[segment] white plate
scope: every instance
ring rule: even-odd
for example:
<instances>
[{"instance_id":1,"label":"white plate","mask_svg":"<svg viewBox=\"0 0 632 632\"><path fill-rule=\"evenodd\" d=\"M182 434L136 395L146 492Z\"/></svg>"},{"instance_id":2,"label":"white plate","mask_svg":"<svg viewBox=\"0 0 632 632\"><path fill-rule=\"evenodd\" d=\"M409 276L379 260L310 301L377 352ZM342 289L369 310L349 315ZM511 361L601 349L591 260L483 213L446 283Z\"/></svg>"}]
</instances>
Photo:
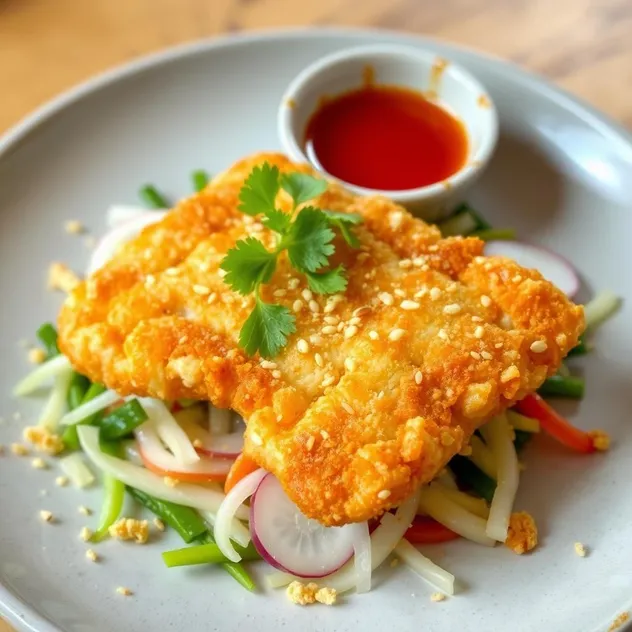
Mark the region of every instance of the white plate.
<instances>
[{"instance_id":1,"label":"white plate","mask_svg":"<svg viewBox=\"0 0 632 632\"><path fill-rule=\"evenodd\" d=\"M344 47L381 42L401 43L431 49L467 67L486 85L500 112L501 136L497 155L469 199L495 226L514 226L529 240L549 246L577 264L585 282L584 293L608 286L626 299L622 312L597 334L595 353L574 362L587 377L587 398L578 406L561 406L580 427L604 427L613 434L614 446L609 455L575 456L542 439L530 447L517 507L531 511L540 525L541 544L534 554L520 558L501 546L493 550L460 542L428 550L460 579L459 595L440 604L430 603L431 588L402 567L382 571L371 594L345 598L340 606L302 608L288 604L282 592L249 595L218 569L166 570L159 551L179 544L175 537L162 537L149 547L110 541L98 547L103 560L95 565L83 557L86 545L77 538L80 527L97 520L79 515L78 504L99 508L100 491L81 492L54 487L55 471L34 470L28 459L0 456L0 556L1 604L13 625L42 631L239 630L255 625L261 630L381 630L556 631L589 632L605 630L617 614L632 607L632 549L630 545L632 458L631 408L632 334L630 324L632 211L629 184L632 180L632 146L622 129L535 77L500 61L416 37L375 32L314 30L229 38L196 44L151 57L99 78L67 94L29 118L0 142L0 284L2 309L0 382L2 386L0 440L5 445L19 437L24 423L11 419L18 407L32 420L40 404L18 405L10 396L11 385L28 369L18 339L31 337L41 321L53 319L61 299L43 290L48 262L59 258L81 268L88 257L82 239L63 233L64 219L79 218L97 234L105 228L104 209L113 202L133 203L140 184L150 180L175 197L189 191L189 171L203 166L215 173L248 152L277 148L275 116L279 98L293 76L316 58ZM43 525L36 514L42 507L53 511L60 523ZM574 554L573 542L583 541L591 551L584 560ZM125 599L114 592L118 584L130 587L136 595Z\"/></svg>"}]
</instances>

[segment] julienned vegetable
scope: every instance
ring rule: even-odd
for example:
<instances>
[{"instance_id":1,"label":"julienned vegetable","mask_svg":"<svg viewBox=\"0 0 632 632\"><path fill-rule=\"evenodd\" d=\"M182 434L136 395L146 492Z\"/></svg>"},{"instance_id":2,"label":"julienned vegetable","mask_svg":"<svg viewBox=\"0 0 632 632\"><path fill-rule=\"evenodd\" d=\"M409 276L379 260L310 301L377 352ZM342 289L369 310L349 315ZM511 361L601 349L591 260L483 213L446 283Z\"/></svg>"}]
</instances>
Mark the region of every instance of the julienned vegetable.
<instances>
[{"instance_id":1,"label":"julienned vegetable","mask_svg":"<svg viewBox=\"0 0 632 632\"><path fill-rule=\"evenodd\" d=\"M455 576L435 564L429 559L423 555L406 539L402 539L397 545L394 550L394 554L396 555L409 566L421 577L448 595L454 595L454 588Z\"/></svg>"},{"instance_id":2,"label":"julienned vegetable","mask_svg":"<svg viewBox=\"0 0 632 632\"><path fill-rule=\"evenodd\" d=\"M62 458L59 463L61 470L71 481L76 487L83 488L89 486L94 482L95 478L85 461L83 455L78 453L74 453Z\"/></svg>"},{"instance_id":3,"label":"julienned vegetable","mask_svg":"<svg viewBox=\"0 0 632 632\"><path fill-rule=\"evenodd\" d=\"M595 298L585 305L584 309L587 329L594 330L617 312L621 304L621 299L611 291L607 290L599 293Z\"/></svg>"},{"instance_id":4,"label":"julienned vegetable","mask_svg":"<svg viewBox=\"0 0 632 632\"><path fill-rule=\"evenodd\" d=\"M124 484L109 474L105 474L103 482L104 492L104 496L98 528L92 535L91 540L98 543L109 536L109 529L116 521L120 515L123 507L125 487Z\"/></svg>"},{"instance_id":5,"label":"julienned vegetable","mask_svg":"<svg viewBox=\"0 0 632 632\"><path fill-rule=\"evenodd\" d=\"M75 372L73 372L68 389L67 398L68 409L72 410L76 408L81 404L86 393L90 385L90 381L86 377Z\"/></svg>"},{"instance_id":6,"label":"julienned vegetable","mask_svg":"<svg viewBox=\"0 0 632 632\"><path fill-rule=\"evenodd\" d=\"M547 379L538 390L539 395L560 396L576 399L580 399L584 396L585 382L583 378L574 376L567 376L555 375Z\"/></svg>"},{"instance_id":7,"label":"julienned vegetable","mask_svg":"<svg viewBox=\"0 0 632 632\"><path fill-rule=\"evenodd\" d=\"M417 516L412 524L406 532L405 537L411 544L430 544L441 543L457 539L461 536L432 518Z\"/></svg>"},{"instance_id":8,"label":"julienned vegetable","mask_svg":"<svg viewBox=\"0 0 632 632\"><path fill-rule=\"evenodd\" d=\"M53 432L57 431L58 426L67 408L67 395L74 371L67 369L60 372L54 379L54 386L50 393L47 401L38 420L38 424Z\"/></svg>"},{"instance_id":9,"label":"julienned vegetable","mask_svg":"<svg viewBox=\"0 0 632 632\"><path fill-rule=\"evenodd\" d=\"M44 347L47 355L47 359L50 359L60 354L57 342L58 338L57 330L55 328L51 323L45 323L39 327L36 333L38 338Z\"/></svg>"},{"instance_id":10,"label":"julienned vegetable","mask_svg":"<svg viewBox=\"0 0 632 632\"><path fill-rule=\"evenodd\" d=\"M62 439L67 449L74 450L78 450L80 446L77 430L77 425L82 424L92 424L96 422L100 415L100 413L98 412L86 417L77 424L66 426L62 434ZM85 404L105 392L105 387L99 384L92 383L88 388L82 400L81 405Z\"/></svg>"},{"instance_id":11,"label":"julienned vegetable","mask_svg":"<svg viewBox=\"0 0 632 632\"><path fill-rule=\"evenodd\" d=\"M496 481L488 476L483 472L472 462L468 458L457 455L450 461L448 466L455 475L460 484L467 489L471 489L482 498L491 503L496 486Z\"/></svg>"},{"instance_id":12,"label":"julienned vegetable","mask_svg":"<svg viewBox=\"0 0 632 632\"><path fill-rule=\"evenodd\" d=\"M49 383L56 377L61 374L72 370L69 360L64 355L57 355L34 369L17 384L13 392L16 397L21 397L30 395L38 389L45 386Z\"/></svg>"},{"instance_id":13,"label":"julienned vegetable","mask_svg":"<svg viewBox=\"0 0 632 632\"><path fill-rule=\"evenodd\" d=\"M194 546L163 552L162 556L166 566L170 568L174 567L204 564L217 564L231 562L220 550L216 543L207 543ZM241 556L244 561L249 561L261 559L261 558L253 544L250 544L247 548L239 547L239 551Z\"/></svg>"},{"instance_id":14,"label":"julienned vegetable","mask_svg":"<svg viewBox=\"0 0 632 632\"><path fill-rule=\"evenodd\" d=\"M100 431L100 438L107 440L120 439L129 435L141 424L149 418L147 414L137 399L133 399L126 402L105 416L99 423Z\"/></svg>"},{"instance_id":15,"label":"julienned vegetable","mask_svg":"<svg viewBox=\"0 0 632 632\"><path fill-rule=\"evenodd\" d=\"M107 390L89 399L88 399L75 409L63 416L60 422L63 425L74 425L81 422L86 423L86 419L99 412L121 401L120 396L112 390Z\"/></svg>"},{"instance_id":16,"label":"julienned vegetable","mask_svg":"<svg viewBox=\"0 0 632 632\"><path fill-rule=\"evenodd\" d=\"M169 205L160 192L152 184L147 184L140 189L139 194L141 199L149 208L160 209L164 209L169 208Z\"/></svg>"}]
</instances>

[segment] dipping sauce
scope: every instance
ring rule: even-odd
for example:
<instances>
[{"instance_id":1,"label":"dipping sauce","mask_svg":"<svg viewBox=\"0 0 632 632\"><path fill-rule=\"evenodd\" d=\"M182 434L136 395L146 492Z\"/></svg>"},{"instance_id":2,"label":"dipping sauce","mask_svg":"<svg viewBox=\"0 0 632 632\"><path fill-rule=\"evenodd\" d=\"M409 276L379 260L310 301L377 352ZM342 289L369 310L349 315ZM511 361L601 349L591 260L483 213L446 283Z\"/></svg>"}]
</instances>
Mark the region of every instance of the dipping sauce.
<instances>
[{"instance_id":1,"label":"dipping sauce","mask_svg":"<svg viewBox=\"0 0 632 632\"><path fill-rule=\"evenodd\" d=\"M441 182L459 170L466 161L468 149L467 133L461 122L440 106L428 100L420 93L406 88L370 85L359 89L345 93L323 103L308 122L305 139L307 154L312 161L333 176L354 185L383 190L406 190Z\"/></svg>"}]
</instances>

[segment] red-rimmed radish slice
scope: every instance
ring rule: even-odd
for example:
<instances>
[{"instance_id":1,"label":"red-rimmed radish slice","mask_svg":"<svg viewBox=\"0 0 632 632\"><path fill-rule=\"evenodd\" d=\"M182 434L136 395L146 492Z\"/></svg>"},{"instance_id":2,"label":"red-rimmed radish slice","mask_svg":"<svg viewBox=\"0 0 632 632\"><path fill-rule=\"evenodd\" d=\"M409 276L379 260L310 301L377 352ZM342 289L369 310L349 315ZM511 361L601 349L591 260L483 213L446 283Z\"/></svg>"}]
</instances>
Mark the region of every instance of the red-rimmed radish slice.
<instances>
[{"instance_id":1,"label":"red-rimmed radish slice","mask_svg":"<svg viewBox=\"0 0 632 632\"><path fill-rule=\"evenodd\" d=\"M243 433L245 428L241 427L239 431L224 435L214 436L205 429L194 422L189 420L183 416L178 416L178 422L193 444L198 454L208 456L234 461L243 450L244 440Z\"/></svg>"},{"instance_id":2,"label":"red-rimmed radish slice","mask_svg":"<svg viewBox=\"0 0 632 632\"><path fill-rule=\"evenodd\" d=\"M536 269L549 281L555 285L568 296L572 297L578 292L580 283L578 276L573 266L563 257L547 249L524 242L499 240L486 242L484 253L488 256L501 256L511 258L523 267Z\"/></svg>"},{"instance_id":3,"label":"red-rimmed radish slice","mask_svg":"<svg viewBox=\"0 0 632 632\"><path fill-rule=\"evenodd\" d=\"M273 566L298 577L315 578L327 576L342 567L354 555L354 543L359 533L354 525L347 525L340 527L326 527L314 520L304 516L297 507L288 497L277 479L269 473L260 483L251 502L250 515L250 524L253 541L257 550L265 560ZM368 567L370 573L370 554Z\"/></svg>"},{"instance_id":4,"label":"red-rimmed radish slice","mask_svg":"<svg viewBox=\"0 0 632 632\"><path fill-rule=\"evenodd\" d=\"M87 274L92 274L108 262L117 252L121 246L134 238L147 226L161 220L164 216L166 212L158 211L146 211L143 215L139 215L119 225L112 229L101 238L92 254L87 270Z\"/></svg>"},{"instance_id":5,"label":"red-rimmed radish slice","mask_svg":"<svg viewBox=\"0 0 632 632\"><path fill-rule=\"evenodd\" d=\"M115 204L109 207L106 212L106 223L109 228L114 228L139 217L151 213L159 213L163 216L166 212L166 209L161 209L149 210L145 207L139 206Z\"/></svg>"},{"instance_id":6,"label":"red-rimmed radish slice","mask_svg":"<svg viewBox=\"0 0 632 632\"><path fill-rule=\"evenodd\" d=\"M164 447L153 427L146 422L134 431L139 447L139 453L146 468L157 474L188 482L201 482L220 481L224 479L230 470L231 462L223 459L203 458L192 464L185 465Z\"/></svg>"}]
</instances>

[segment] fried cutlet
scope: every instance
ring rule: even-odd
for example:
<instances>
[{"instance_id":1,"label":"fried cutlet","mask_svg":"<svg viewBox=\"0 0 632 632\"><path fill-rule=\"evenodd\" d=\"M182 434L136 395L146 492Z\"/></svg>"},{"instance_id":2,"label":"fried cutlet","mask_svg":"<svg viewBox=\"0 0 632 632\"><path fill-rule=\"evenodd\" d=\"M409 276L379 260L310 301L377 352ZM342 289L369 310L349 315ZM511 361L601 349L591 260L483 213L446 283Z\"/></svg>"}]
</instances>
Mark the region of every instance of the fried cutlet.
<instances>
[{"instance_id":1,"label":"fried cutlet","mask_svg":"<svg viewBox=\"0 0 632 632\"><path fill-rule=\"evenodd\" d=\"M285 305L296 314L296 332L274 360L249 357L238 347L239 330L253 306L253 298L240 296L226 286L219 264L236 240L251 235L271 249L273 237L258 220L237 211L239 190L253 167L267 161L283 171L312 171L277 154L261 154L242 160L210 184L204 191L182 202L160 222L147 228L109 263L72 291L59 316L60 346L79 372L123 394L147 395L167 400L190 397L237 410L246 420L245 452L279 479L289 495L305 514L329 526L366 520L400 503L420 484L431 480L467 443L474 430L487 419L539 387L546 377L556 372L564 356L576 344L584 326L583 311L534 270L525 270L509 259L482 256L484 243L475 238L442 238L437 228L428 225L384 197L355 197L334 182L314 203L321 208L360 214L365 221L355 229L361 246L354 250L339 240L331 263L345 265L349 285L344 295L322 296L310 293L303 278L282 255L272 281L261 289L264 300ZM286 212L291 209L290 199L282 192L277 201Z\"/></svg>"}]
</instances>

